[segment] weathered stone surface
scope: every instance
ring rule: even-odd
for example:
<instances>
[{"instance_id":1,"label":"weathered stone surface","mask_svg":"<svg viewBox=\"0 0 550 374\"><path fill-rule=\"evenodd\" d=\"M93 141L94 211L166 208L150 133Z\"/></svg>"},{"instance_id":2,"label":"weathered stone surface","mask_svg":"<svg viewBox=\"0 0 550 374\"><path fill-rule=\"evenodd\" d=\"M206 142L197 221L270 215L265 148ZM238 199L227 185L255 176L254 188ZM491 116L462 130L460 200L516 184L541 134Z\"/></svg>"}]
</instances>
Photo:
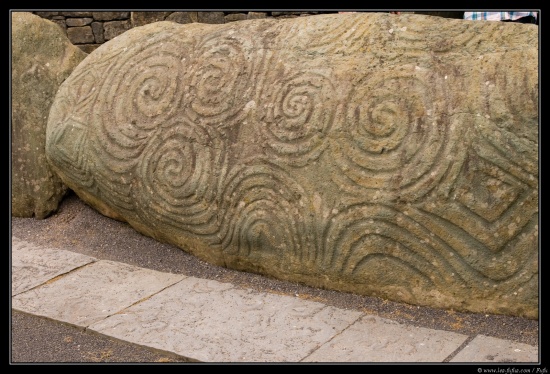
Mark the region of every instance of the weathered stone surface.
<instances>
[{"instance_id":1,"label":"weathered stone surface","mask_svg":"<svg viewBox=\"0 0 550 374\"><path fill-rule=\"evenodd\" d=\"M93 30L94 39L96 43L101 44L105 42L103 24L102 22L92 22L91 24L92 32Z\"/></svg>"},{"instance_id":2,"label":"weathered stone surface","mask_svg":"<svg viewBox=\"0 0 550 374\"><path fill-rule=\"evenodd\" d=\"M67 27L64 19L62 20L51 19L52 22L59 26L63 33L63 35L67 37Z\"/></svg>"},{"instance_id":3,"label":"weathered stone surface","mask_svg":"<svg viewBox=\"0 0 550 374\"><path fill-rule=\"evenodd\" d=\"M383 297L408 303L470 311L538 317L538 28L534 25L444 19L411 14L397 16L386 13L353 13L312 16L285 20L261 19L220 25L157 23L133 29L94 50L62 86L51 111L47 131L47 154L52 165L78 195L105 215L128 222L141 233L176 245L211 263L322 287Z\"/></svg>"},{"instance_id":4,"label":"weathered stone surface","mask_svg":"<svg viewBox=\"0 0 550 374\"><path fill-rule=\"evenodd\" d=\"M160 293L119 313L89 326L91 330L120 339L166 351L172 352L204 362L299 362L305 355L339 335L360 318L361 313L355 310L343 310L316 302L283 295L267 293L262 294L249 289L237 289L232 284L197 278L189 277ZM154 321L153 325L144 321Z\"/></svg>"},{"instance_id":5,"label":"weathered stone surface","mask_svg":"<svg viewBox=\"0 0 550 374\"><path fill-rule=\"evenodd\" d=\"M198 22L202 23L213 24L223 24L225 21L225 17L223 12L210 11L207 11L203 12L197 12Z\"/></svg>"},{"instance_id":6,"label":"weathered stone surface","mask_svg":"<svg viewBox=\"0 0 550 374\"><path fill-rule=\"evenodd\" d=\"M510 342L502 339L481 335L477 335L474 339L465 346L450 362L455 363L465 362L492 363L513 363L540 362L538 347L520 343L509 344Z\"/></svg>"},{"instance_id":7,"label":"weathered stone surface","mask_svg":"<svg viewBox=\"0 0 550 374\"><path fill-rule=\"evenodd\" d=\"M42 284L55 277L95 261L95 258L64 250L60 250L49 248L40 248L12 236L12 296L22 293Z\"/></svg>"},{"instance_id":8,"label":"weathered stone surface","mask_svg":"<svg viewBox=\"0 0 550 374\"><path fill-rule=\"evenodd\" d=\"M132 27L137 27L156 22L162 21L166 19L172 12L162 12L154 11L152 12L131 12L131 23Z\"/></svg>"},{"instance_id":9,"label":"weathered stone surface","mask_svg":"<svg viewBox=\"0 0 550 374\"><path fill-rule=\"evenodd\" d=\"M312 353L302 362L414 362L442 362L460 346L469 337L465 335L447 331L436 330L402 324L375 316L367 315L335 337L331 341ZM466 362L475 362L474 359Z\"/></svg>"},{"instance_id":10,"label":"weathered stone surface","mask_svg":"<svg viewBox=\"0 0 550 374\"><path fill-rule=\"evenodd\" d=\"M83 51L88 54L92 52L100 46L102 44L81 44L77 46Z\"/></svg>"},{"instance_id":11,"label":"weathered stone surface","mask_svg":"<svg viewBox=\"0 0 550 374\"><path fill-rule=\"evenodd\" d=\"M110 40L123 33L131 28L131 22L128 20L124 21L117 21L105 22L103 28L104 26L104 40Z\"/></svg>"},{"instance_id":12,"label":"weathered stone surface","mask_svg":"<svg viewBox=\"0 0 550 374\"><path fill-rule=\"evenodd\" d=\"M46 126L50 108L59 87L86 54L71 44L60 28L54 23L27 12L12 12L12 121L11 125L12 167L12 216L44 218L56 210L67 188L51 170L46 160L45 154Z\"/></svg>"},{"instance_id":13,"label":"weathered stone surface","mask_svg":"<svg viewBox=\"0 0 550 374\"><path fill-rule=\"evenodd\" d=\"M36 16L37 15L41 17L47 18L47 17L60 15L60 12L36 12Z\"/></svg>"},{"instance_id":14,"label":"weathered stone surface","mask_svg":"<svg viewBox=\"0 0 550 374\"><path fill-rule=\"evenodd\" d=\"M198 16L196 11L194 12L174 12L167 16L165 20L167 21L171 21L183 24L198 22Z\"/></svg>"},{"instance_id":15,"label":"weathered stone surface","mask_svg":"<svg viewBox=\"0 0 550 374\"><path fill-rule=\"evenodd\" d=\"M94 43L95 41L93 33L91 26L87 25L88 26L77 27L73 27L67 28L67 35L70 41L75 44L79 44Z\"/></svg>"},{"instance_id":16,"label":"weathered stone surface","mask_svg":"<svg viewBox=\"0 0 550 374\"><path fill-rule=\"evenodd\" d=\"M92 13L94 20L101 21L123 20L127 19L130 15L130 12L94 12Z\"/></svg>"},{"instance_id":17,"label":"weathered stone surface","mask_svg":"<svg viewBox=\"0 0 550 374\"><path fill-rule=\"evenodd\" d=\"M259 19L266 18L267 15L266 12L248 12L247 15L248 19Z\"/></svg>"},{"instance_id":18,"label":"weathered stone surface","mask_svg":"<svg viewBox=\"0 0 550 374\"><path fill-rule=\"evenodd\" d=\"M17 310L58 320L78 326L86 327L126 308L142 300L150 297L162 290L186 278L184 275L165 273L121 263L110 261L97 261L41 286L29 292L20 293L12 298L12 307Z\"/></svg>"},{"instance_id":19,"label":"weathered stone surface","mask_svg":"<svg viewBox=\"0 0 550 374\"><path fill-rule=\"evenodd\" d=\"M243 13L233 13L226 15L224 18L225 22L230 22L239 21L247 19L247 14Z\"/></svg>"},{"instance_id":20,"label":"weathered stone surface","mask_svg":"<svg viewBox=\"0 0 550 374\"><path fill-rule=\"evenodd\" d=\"M93 14L93 12L81 12L69 11L67 12L60 12L58 13L62 16L69 17L91 17ZM95 12L98 13L110 13L108 12Z\"/></svg>"},{"instance_id":21,"label":"weathered stone surface","mask_svg":"<svg viewBox=\"0 0 550 374\"><path fill-rule=\"evenodd\" d=\"M66 21L66 25L70 27L80 27L92 24L93 18L67 18Z\"/></svg>"}]
</instances>

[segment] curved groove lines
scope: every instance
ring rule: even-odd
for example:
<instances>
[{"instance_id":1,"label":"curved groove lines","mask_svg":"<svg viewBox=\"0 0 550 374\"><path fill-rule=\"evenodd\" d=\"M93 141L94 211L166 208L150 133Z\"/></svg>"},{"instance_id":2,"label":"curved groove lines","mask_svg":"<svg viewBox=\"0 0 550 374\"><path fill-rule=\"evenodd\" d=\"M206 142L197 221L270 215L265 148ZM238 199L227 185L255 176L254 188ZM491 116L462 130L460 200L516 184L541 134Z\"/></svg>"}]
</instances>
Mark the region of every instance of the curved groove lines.
<instances>
[{"instance_id":1,"label":"curved groove lines","mask_svg":"<svg viewBox=\"0 0 550 374\"><path fill-rule=\"evenodd\" d=\"M411 221L406 215L389 207L378 205L363 204L350 207L334 216L325 235L323 262L322 267L343 274L353 274L358 265L369 257L374 255L390 258L394 261L402 263L415 274L419 274L431 283L440 283L445 273L445 260L438 255L438 251L429 245L425 239L430 235L424 232L425 238L409 228L404 223ZM403 280L408 276L403 273ZM332 249L339 248L338 252Z\"/></svg>"},{"instance_id":2,"label":"curved groove lines","mask_svg":"<svg viewBox=\"0 0 550 374\"><path fill-rule=\"evenodd\" d=\"M333 85L328 77L314 72L300 72L268 84L265 101L260 102L260 107L258 115L262 131L267 140L268 149L271 154L283 162L296 166L304 166L311 160L318 158L327 146L325 139L330 131L333 123L336 109L336 104Z\"/></svg>"},{"instance_id":3,"label":"curved groove lines","mask_svg":"<svg viewBox=\"0 0 550 374\"><path fill-rule=\"evenodd\" d=\"M258 250L271 253L282 261L296 260L306 256L308 251L308 234L301 208L307 204L306 192L283 170L272 164L264 162L253 165L246 165L232 173L222 194L224 200L222 204L227 208L223 221L222 229L220 233L222 248L226 251L254 257L253 251Z\"/></svg>"},{"instance_id":4,"label":"curved groove lines","mask_svg":"<svg viewBox=\"0 0 550 374\"><path fill-rule=\"evenodd\" d=\"M144 233L182 247L217 264L339 290L389 295L396 300L471 308L489 308L520 283L530 290L513 300L531 303L538 226L538 141L535 54L516 47L489 53L494 43L477 31L483 30L513 40L504 26L446 22L442 27L457 39L426 37L424 27L435 31L439 27L427 17L354 14L323 16L264 23L257 20L236 25L195 25L185 29L169 22L136 29L96 51L62 84L48 120L48 151L65 180L108 215L125 220ZM511 61L525 61L525 67L508 70ZM473 51L487 54L470 62Z\"/></svg>"},{"instance_id":5,"label":"curved groove lines","mask_svg":"<svg viewBox=\"0 0 550 374\"><path fill-rule=\"evenodd\" d=\"M255 53L254 41L251 36L229 34L215 34L202 40L191 54L188 70L185 74L186 83L183 88L184 108L186 116L192 121L224 128L234 126L242 120L246 114L244 107L252 98L257 65L261 64L262 57L260 53Z\"/></svg>"},{"instance_id":6,"label":"curved groove lines","mask_svg":"<svg viewBox=\"0 0 550 374\"><path fill-rule=\"evenodd\" d=\"M348 135L334 144L336 162L345 177L335 176L335 181L344 188L359 194L365 193L365 189L375 191L383 197L391 199L397 197L407 201L413 201L425 195L439 183L453 163L453 158L461 158L451 154L456 140L455 127L444 114L447 104L441 99L445 97L445 90L439 76L426 74L408 66L402 67L363 78L352 91L349 98L346 113L346 127ZM350 185L346 180L352 180L354 185Z\"/></svg>"},{"instance_id":7,"label":"curved groove lines","mask_svg":"<svg viewBox=\"0 0 550 374\"><path fill-rule=\"evenodd\" d=\"M147 143L141 156L136 170L137 182L132 192L138 202L138 214L147 222L157 222L171 225L189 232L203 235L214 234L218 229L217 215L218 211L218 190L219 180L223 180L223 176L226 166L224 143L215 129L187 123L176 122L157 131Z\"/></svg>"}]
</instances>

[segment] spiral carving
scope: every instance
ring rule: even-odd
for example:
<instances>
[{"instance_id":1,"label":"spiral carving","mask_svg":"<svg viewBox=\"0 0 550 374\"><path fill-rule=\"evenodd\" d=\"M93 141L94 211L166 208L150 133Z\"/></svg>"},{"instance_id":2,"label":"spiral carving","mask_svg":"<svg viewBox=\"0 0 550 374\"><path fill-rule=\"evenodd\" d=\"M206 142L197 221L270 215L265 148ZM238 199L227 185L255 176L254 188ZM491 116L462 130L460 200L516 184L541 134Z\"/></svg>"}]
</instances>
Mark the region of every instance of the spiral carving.
<instances>
[{"instance_id":1,"label":"spiral carving","mask_svg":"<svg viewBox=\"0 0 550 374\"><path fill-rule=\"evenodd\" d=\"M133 210L134 202L130 196L131 180L130 174L135 166L139 155L143 152L147 139L154 130L170 122L179 107L183 67L180 57L186 53L186 45L165 38L123 49L109 64L101 80L95 88L99 93L92 109L93 130L90 135L90 140L93 145L92 151L97 157L97 171L100 187L115 205L126 210Z\"/></svg>"},{"instance_id":2,"label":"spiral carving","mask_svg":"<svg viewBox=\"0 0 550 374\"><path fill-rule=\"evenodd\" d=\"M215 264L341 291L388 297L398 301L479 311L511 312L537 316L538 160L538 93L536 47L525 48L501 25L491 25L485 30L505 38L509 46L494 50L497 40L487 40L481 24L441 25L421 17L362 14L336 14L279 21L268 20L216 25L158 23L129 31L90 54L63 84L52 107L47 132L47 152L63 180L89 204L110 217L123 220L146 235L170 243ZM444 30L438 38L425 30Z\"/></svg>"},{"instance_id":3,"label":"spiral carving","mask_svg":"<svg viewBox=\"0 0 550 374\"><path fill-rule=\"evenodd\" d=\"M197 46L185 77L186 84L183 90L183 96L185 112L190 121L224 128L233 126L238 123L246 113L243 109L251 97L257 60L262 59L254 51L252 39L244 36L215 34L200 42Z\"/></svg>"},{"instance_id":4,"label":"spiral carving","mask_svg":"<svg viewBox=\"0 0 550 374\"><path fill-rule=\"evenodd\" d=\"M453 163L453 157L448 157L456 140L454 127L445 114L446 103L440 99L445 97L443 84L437 75L428 76L408 66L390 71L380 72L375 76L367 76L356 84L347 101L346 113L345 136L342 141L334 142L334 157L343 175L335 175L335 181L343 188L354 193L377 193L380 197L391 198L398 198L408 201L418 199L437 185Z\"/></svg>"},{"instance_id":5,"label":"spiral carving","mask_svg":"<svg viewBox=\"0 0 550 374\"><path fill-rule=\"evenodd\" d=\"M159 42L140 48L130 49L110 70L110 74L105 78L101 93L102 99L94 108L100 127L97 132L99 145L108 144L105 150L119 160L133 159L143 150L143 141L150 132L173 117L180 104L180 97L183 72L181 57L185 50L184 46L169 41Z\"/></svg>"},{"instance_id":6,"label":"spiral carving","mask_svg":"<svg viewBox=\"0 0 550 374\"><path fill-rule=\"evenodd\" d=\"M138 214L147 222L157 222L169 225L195 234L206 235L216 232L218 228L216 218L218 210L218 181L222 179L225 166L225 151L223 142L215 129L203 127L195 124L176 122L170 126L157 130L147 143L140 158L136 170L136 185L132 192L138 203Z\"/></svg>"},{"instance_id":7,"label":"spiral carving","mask_svg":"<svg viewBox=\"0 0 550 374\"><path fill-rule=\"evenodd\" d=\"M262 126L262 130L267 139L268 150L277 158L286 163L296 166L302 166L311 160L316 159L323 152L327 145L325 139L333 124L336 108L333 85L328 78L320 74L308 72L300 72L286 79L282 79L268 85L265 95L268 99L261 103L258 112Z\"/></svg>"}]
</instances>

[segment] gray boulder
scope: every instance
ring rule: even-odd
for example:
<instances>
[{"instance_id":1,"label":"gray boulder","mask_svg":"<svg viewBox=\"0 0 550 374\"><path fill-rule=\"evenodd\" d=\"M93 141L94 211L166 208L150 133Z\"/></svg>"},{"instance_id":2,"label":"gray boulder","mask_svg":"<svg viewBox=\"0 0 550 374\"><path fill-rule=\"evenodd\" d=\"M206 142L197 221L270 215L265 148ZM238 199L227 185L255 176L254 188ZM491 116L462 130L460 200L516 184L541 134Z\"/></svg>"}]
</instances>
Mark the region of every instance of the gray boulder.
<instances>
[{"instance_id":1,"label":"gray boulder","mask_svg":"<svg viewBox=\"0 0 550 374\"><path fill-rule=\"evenodd\" d=\"M11 152L12 160L12 216L44 218L58 209L59 203L68 189L50 168L45 155L46 127L50 108L59 87L81 60L87 55L70 42L57 24L27 12L11 12L12 70L11 85L12 93Z\"/></svg>"},{"instance_id":2,"label":"gray boulder","mask_svg":"<svg viewBox=\"0 0 550 374\"><path fill-rule=\"evenodd\" d=\"M311 16L284 20L261 19L218 25L160 22L132 29L93 51L61 86L51 110L47 130L47 156L53 168L81 198L107 216L128 222L139 232L178 247L214 264L325 288L380 297L418 305L538 318L538 28L533 25L446 19L412 14L353 13Z\"/></svg>"}]
</instances>

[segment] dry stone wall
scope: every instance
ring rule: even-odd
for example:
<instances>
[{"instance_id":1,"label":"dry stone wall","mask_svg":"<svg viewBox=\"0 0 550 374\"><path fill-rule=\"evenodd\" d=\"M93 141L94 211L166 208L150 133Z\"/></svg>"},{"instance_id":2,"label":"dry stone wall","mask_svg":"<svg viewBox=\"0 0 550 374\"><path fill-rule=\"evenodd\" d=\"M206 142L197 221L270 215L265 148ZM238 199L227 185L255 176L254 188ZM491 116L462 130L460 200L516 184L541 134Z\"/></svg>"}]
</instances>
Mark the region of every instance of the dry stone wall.
<instances>
[{"instance_id":1,"label":"dry stone wall","mask_svg":"<svg viewBox=\"0 0 550 374\"><path fill-rule=\"evenodd\" d=\"M46 12L36 11L35 14L58 24L64 31L71 42L87 53L89 53L105 42L132 28L159 21L173 21L181 24L194 23L221 24L241 20L267 18L288 18L320 13L318 12L288 12L266 11L247 11L243 12L229 11L176 11L166 11L132 12L128 11L116 12L94 11L79 12L63 11L54 11Z\"/></svg>"},{"instance_id":2,"label":"dry stone wall","mask_svg":"<svg viewBox=\"0 0 550 374\"><path fill-rule=\"evenodd\" d=\"M220 24L157 22L128 30L92 52L63 83L51 108L46 135L46 155L59 176L86 202L104 214L125 221L144 234L175 245L211 263L346 292L373 295L402 302L467 311L508 314L538 318L538 29L535 25L443 19L412 14L356 13L319 15L280 20L262 19Z\"/></svg>"},{"instance_id":3,"label":"dry stone wall","mask_svg":"<svg viewBox=\"0 0 550 374\"><path fill-rule=\"evenodd\" d=\"M236 21L267 18L282 19L338 12L332 11L196 11L151 11L145 12L127 11L117 12L95 11L33 11L36 15L52 21L60 26L72 43L80 47L84 52L89 53L105 42L132 28L159 21L173 21L181 24L192 23L222 24ZM434 12L406 12L449 18L462 18L463 12L444 12L440 11Z\"/></svg>"}]
</instances>

